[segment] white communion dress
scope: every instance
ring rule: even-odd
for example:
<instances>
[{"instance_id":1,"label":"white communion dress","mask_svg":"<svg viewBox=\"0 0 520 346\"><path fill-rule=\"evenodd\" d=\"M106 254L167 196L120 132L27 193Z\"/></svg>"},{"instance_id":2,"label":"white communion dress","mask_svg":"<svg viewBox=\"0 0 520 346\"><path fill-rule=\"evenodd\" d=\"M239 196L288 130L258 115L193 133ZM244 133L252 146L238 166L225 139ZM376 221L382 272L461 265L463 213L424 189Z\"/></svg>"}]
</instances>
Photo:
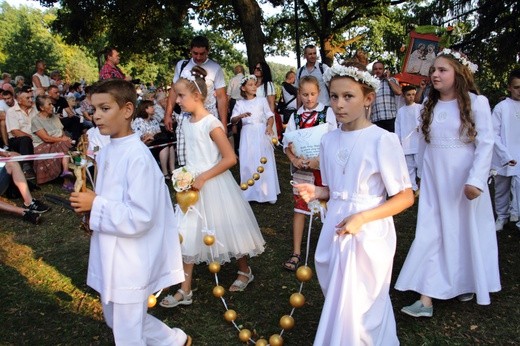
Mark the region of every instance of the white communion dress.
<instances>
[{"instance_id":1,"label":"white communion dress","mask_svg":"<svg viewBox=\"0 0 520 346\"><path fill-rule=\"evenodd\" d=\"M396 290L411 290L430 297L440 299L450 299L465 293L476 293L477 304L490 304L490 292L498 292L501 288L499 274L497 241L492 206L487 184L494 142L490 109L487 99L482 96L471 95L472 102L471 106L477 133L476 139L473 143L458 134L461 123L457 101L438 101L433 111L433 119L431 123L430 143L425 143L423 135L420 145L419 155L423 156L422 165L421 193L419 201L417 224L415 237L395 285ZM463 192L466 184L472 185L482 190L482 195L472 200L468 200Z\"/></svg>"},{"instance_id":2,"label":"white communion dress","mask_svg":"<svg viewBox=\"0 0 520 346\"><path fill-rule=\"evenodd\" d=\"M183 237L182 249L183 261L187 263L197 263L204 262L208 263L212 260L210 250L213 251L214 260L223 263L228 262L233 258L240 258L244 256L255 256L263 252L265 243L254 215L249 203L245 200L237 183L228 169L221 174L206 181L199 193L199 201L193 206L194 210L190 210L184 215L177 209L176 214L179 218L180 233ZM217 146L210 137L210 132L219 126L224 130L221 121L209 114L197 122L186 121L183 127L186 143L186 169L195 174L199 174L213 167L222 159ZM208 232L214 235L216 242L211 248L203 244L203 238Z\"/></svg>"},{"instance_id":3,"label":"white communion dress","mask_svg":"<svg viewBox=\"0 0 520 346\"><path fill-rule=\"evenodd\" d=\"M397 136L374 125L363 129L352 131L344 131L337 129L324 135L321 142L320 163L323 184L329 188L330 198L327 204L326 216L316 249L315 259L316 271L325 299L314 345L398 345L395 320L389 294L393 261L396 245L396 235L392 216L364 224L358 234L337 236L336 225L350 215L376 207L386 201L387 195L393 196L411 186L403 152Z\"/></svg>"},{"instance_id":4,"label":"white communion dress","mask_svg":"<svg viewBox=\"0 0 520 346\"><path fill-rule=\"evenodd\" d=\"M248 112L252 115L241 119L242 125L239 150L241 183L244 183L251 179L253 174L257 172L257 168L261 165L260 160L264 156L268 161L263 165L264 171L260 175L260 179L256 181L254 185L243 191L244 196L247 201L264 202L276 202L277 196L280 192L279 184L273 147L271 140L265 133L268 119L272 117L273 113L270 109L266 98L259 97L249 100L238 100L233 110L232 118Z\"/></svg>"}]
</instances>

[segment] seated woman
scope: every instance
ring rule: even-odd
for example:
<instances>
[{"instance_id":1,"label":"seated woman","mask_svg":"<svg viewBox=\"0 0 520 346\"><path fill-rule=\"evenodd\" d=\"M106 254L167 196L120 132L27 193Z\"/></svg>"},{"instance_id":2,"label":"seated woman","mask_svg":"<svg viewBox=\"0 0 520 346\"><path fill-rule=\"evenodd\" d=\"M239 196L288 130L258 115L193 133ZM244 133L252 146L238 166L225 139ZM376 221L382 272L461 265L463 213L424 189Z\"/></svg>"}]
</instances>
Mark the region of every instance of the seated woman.
<instances>
[{"instance_id":1,"label":"seated woman","mask_svg":"<svg viewBox=\"0 0 520 346\"><path fill-rule=\"evenodd\" d=\"M154 103L150 100L142 100L138 107L135 118L132 123L132 128L135 133L139 134L142 141L148 146L164 144L172 141L172 140L167 133L161 131L160 124L154 117ZM158 158L160 162L160 167L164 176L167 180L171 179L171 173L175 168L175 154L174 145L169 146L152 148L152 153L156 159Z\"/></svg>"},{"instance_id":2,"label":"seated woman","mask_svg":"<svg viewBox=\"0 0 520 346\"><path fill-rule=\"evenodd\" d=\"M33 117L31 121L32 136L35 154L58 153L63 153L67 154L72 145L72 141L70 137L66 136L63 130L63 126L58 116L53 113L53 106L50 97L44 95L36 97L36 105L38 112L37 116ZM68 157L62 159L34 160L34 169L36 172L36 180L38 184L46 183L55 179L60 176L64 179L63 188L68 191L73 191L73 183L72 181L73 175L68 169Z\"/></svg>"}]
</instances>

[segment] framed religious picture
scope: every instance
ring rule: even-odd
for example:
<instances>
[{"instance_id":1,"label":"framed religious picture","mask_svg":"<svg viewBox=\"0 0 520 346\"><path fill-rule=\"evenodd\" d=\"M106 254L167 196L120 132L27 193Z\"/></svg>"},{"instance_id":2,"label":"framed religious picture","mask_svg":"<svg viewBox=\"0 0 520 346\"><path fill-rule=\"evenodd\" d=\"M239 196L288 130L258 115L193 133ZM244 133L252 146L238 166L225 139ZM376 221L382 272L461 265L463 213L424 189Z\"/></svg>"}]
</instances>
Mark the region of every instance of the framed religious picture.
<instances>
[{"instance_id":1,"label":"framed religious picture","mask_svg":"<svg viewBox=\"0 0 520 346\"><path fill-rule=\"evenodd\" d=\"M401 72L395 76L401 83L408 83L414 85L419 85L421 81L428 78L429 74L429 70L436 56L440 49L439 44L439 37L432 34L419 34L414 31L410 32L410 44L408 45Z\"/></svg>"}]
</instances>

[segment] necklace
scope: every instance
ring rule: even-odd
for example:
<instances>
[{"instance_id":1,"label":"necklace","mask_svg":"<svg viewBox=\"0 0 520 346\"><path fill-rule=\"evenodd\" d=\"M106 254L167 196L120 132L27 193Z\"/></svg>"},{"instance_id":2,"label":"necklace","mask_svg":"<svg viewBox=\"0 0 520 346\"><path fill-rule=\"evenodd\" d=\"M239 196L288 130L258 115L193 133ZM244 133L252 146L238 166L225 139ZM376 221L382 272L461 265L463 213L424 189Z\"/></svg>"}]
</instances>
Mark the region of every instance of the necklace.
<instances>
[{"instance_id":1,"label":"necklace","mask_svg":"<svg viewBox=\"0 0 520 346\"><path fill-rule=\"evenodd\" d=\"M361 130L360 130L353 143L350 151L346 148L340 148L336 154L336 158L339 164L343 166L342 173L345 174L347 165L352 154L362 134L368 127L366 127Z\"/></svg>"}]
</instances>

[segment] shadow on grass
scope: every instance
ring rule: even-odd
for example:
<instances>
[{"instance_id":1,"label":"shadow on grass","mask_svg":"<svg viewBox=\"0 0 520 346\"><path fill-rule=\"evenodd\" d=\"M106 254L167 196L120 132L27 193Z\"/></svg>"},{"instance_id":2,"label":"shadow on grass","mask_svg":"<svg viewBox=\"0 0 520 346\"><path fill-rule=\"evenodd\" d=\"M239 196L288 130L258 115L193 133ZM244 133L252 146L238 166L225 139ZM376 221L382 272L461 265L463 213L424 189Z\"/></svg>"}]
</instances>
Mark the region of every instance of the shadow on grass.
<instances>
[{"instance_id":1,"label":"shadow on grass","mask_svg":"<svg viewBox=\"0 0 520 346\"><path fill-rule=\"evenodd\" d=\"M0 294L3 304L0 314L0 345L109 345L113 344L110 330L101 320L101 312L96 309L97 294L85 285L89 245L89 239L79 228L79 218L73 213L52 203L53 210L43 215L41 225L33 226L7 214L1 213L0 237L11 237L12 241L31 250L28 259L47 267L54 276L37 280L46 281L52 289L42 291L41 285L6 262L6 247L0 247ZM455 300L435 301L435 313L432 319L414 319L399 312L400 308L416 300L418 296L412 292L390 291L397 323L398 335L402 345L419 345L520 344L520 264L519 253L520 233L508 225L504 231L498 234L502 285L502 291L492 295L492 305L479 307L475 302L461 303ZM252 207L267 243L266 252L250 261L255 279L244 293L226 293L225 297L229 307L238 312L237 324L253 331L255 339L280 332L279 318L290 312L289 296L298 290L298 283L293 273L284 270L280 265L292 251L292 227L293 207L288 160L277 149L276 154L280 185L282 192L276 205L252 203ZM180 327L194 337L194 345L240 345L237 330L222 318L225 310L220 300L211 295L215 280L204 264L195 267L194 284L197 288L192 305L169 309L156 306L150 312L171 326ZM323 298L315 275L310 282L305 284L302 292L306 298L306 305L294 312L295 327L284 333L284 345L311 345L317 329ZM416 216L416 206L395 217L398 242L394 265L392 288L414 236ZM236 277L236 265L232 263L223 266L218 279L226 290ZM313 225L309 265L314 269L313 256L322 223L316 220ZM58 183L42 185L42 190L35 193L36 197L49 193L65 196ZM91 303L91 314L70 308L82 297ZM238 179L238 166L231 171Z\"/></svg>"}]
</instances>

